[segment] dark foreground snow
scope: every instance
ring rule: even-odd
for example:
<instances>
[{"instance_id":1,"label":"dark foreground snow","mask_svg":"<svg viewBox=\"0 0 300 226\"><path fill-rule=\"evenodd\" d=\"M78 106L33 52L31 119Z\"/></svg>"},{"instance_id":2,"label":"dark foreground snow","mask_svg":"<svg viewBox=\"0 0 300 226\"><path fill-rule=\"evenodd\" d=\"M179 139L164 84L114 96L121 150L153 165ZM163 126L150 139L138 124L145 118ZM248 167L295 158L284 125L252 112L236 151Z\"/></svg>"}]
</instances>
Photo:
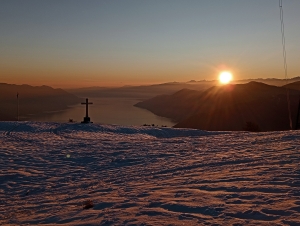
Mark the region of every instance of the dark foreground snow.
<instances>
[{"instance_id":1,"label":"dark foreground snow","mask_svg":"<svg viewBox=\"0 0 300 226\"><path fill-rule=\"evenodd\" d=\"M127 127L108 125L96 125L20 122L0 122L0 225L51 225L55 224L76 225L286 225L300 225L300 131L271 132L267 133L222 132L209 132L193 130L145 127ZM84 209L87 201L94 203L92 208Z\"/></svg>"}]
</instances>

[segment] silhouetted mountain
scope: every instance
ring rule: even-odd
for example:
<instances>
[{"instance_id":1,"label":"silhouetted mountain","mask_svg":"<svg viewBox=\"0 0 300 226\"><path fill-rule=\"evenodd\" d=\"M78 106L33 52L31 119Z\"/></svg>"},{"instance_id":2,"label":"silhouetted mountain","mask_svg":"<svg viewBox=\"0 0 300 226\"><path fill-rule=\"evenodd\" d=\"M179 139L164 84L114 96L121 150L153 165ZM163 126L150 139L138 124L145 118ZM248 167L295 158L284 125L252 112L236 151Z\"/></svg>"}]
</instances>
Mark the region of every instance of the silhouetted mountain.
<instances>
[{"instance_id":1,"label":"silhouetted mountain","mask_svg":"<svg viewBox=\"0 0 300 226\"><path fill-rule=\"evenodd\" d=\"M286 89L281 87L272 86L256 82L251 82L246 84L241 84L221 86L215 86L203 92L188 90L182 90L171 95L166 95L153 98L136 104L136 106L146 109L158 115L171 118L175 121L180 122L174 127L185 128L194 128L206 130L224 131L229 130L243 130L247 122L251 122L259 126L262 131L285 130L289 129L289 124L288 107L286 93ZM300 91L290 90L290 103L293 120L295 124Z\"/></svg>"},{"instance_id":2,"label":"silhouetted mountain","mask_svg":"<svg viewBox=\"0 0 300 226\"><path fill-rule=\"evenodd\" d=\"M193 84L187 83L181 83L175 82L159 84L150 85L142 86L126 86L115 88L107 88L101 87L73 89L66 90L69 92L81 97L111 97L132 98L147 99L153 97L157 95L167 94L171 94L179 90L184 89L200 90L204 90L212 86L217 84L217 81L204 81L206 82L194 83Z\"/></svg>"},{"instance_id":3,"label":"silhouetted mountain","mask_svg":"<svg viewBox=\"0 0 300 226\"><path fill-rule=\"evenodd\" d=\"M295 78L286 79L268 78L264 79L262 78L250 79L238 80L234 82L237 84L243 84L248 83L252 81L258 82L270 85L276 86L280 86L280 87L285 85L288 84L300 81L300 77L293 77Z\"/></svg>"},{"instance_id":4,"label":"silhouetted mountain","mask_svg":"<svg viewBox=\"0 0 300 226\"><path fill-rule=\"evenodd\" d=\"M296 90L300 90L300 81L295 82L291 83L290 83L286 85L282 86L285 88Z\"/></svg>"},{"instance_id":5,"label":"silhouetted mountain","mask_svg":"<svg viewBox=\"0 0 300 226\"><path fill-rule=\"evenodd\" d=\"M188 89L193 90L204 91L210 87L215 86L219 84L219 82L215 80L211 81L204 80L198 81L192 80L186 83L182 82L171 82L167 83L150 85L136 86L126 86L114 88L100 87L94 87L71 89L66 90L80 97L106 97L137 98L143 100L145 100L158 95L171 94L182 89ZM243 84L248 83L251 81L263 82L263 83L271 85L281 86L291 82L300 81L300 77L297 77L286 80L272 78L270 79L264 79L260 78L256 79L238 80L232 82L238 84Z\"/></svg>"},{"instance_id":6,"label":"silhouetted mountain","mask_svg":"<svg viewBox=\"0 0 300 226\"><path fill-rule=\"evenodd\" d=\"M2 83L0 83L0 120L16 120L17 116L17 93L19 93L19 115L24 116L30 114L34 114L51 111L61 110L65 109L70 105L78 103L80 99L74 95L67 92L61 89L54 89L50 87L46 86L37 86L37 87L26 85L17 85Z\"/></svg>"},{"instance_id":7,"label":"silhouetted mountain","mask_svg":"<svg viewBox=\"0 0 300 226\"><path fill-rule=\"evenodd\" d=\"M201 91L198 91L186 89L183 89L171 95L160 95L150 99L135 104L135 106L146 109L157 115L165 117L170 118L174 121L177 122L193 114L198 106L197 99L201 99L202 93Z\"/></svg>"}]
</instances>

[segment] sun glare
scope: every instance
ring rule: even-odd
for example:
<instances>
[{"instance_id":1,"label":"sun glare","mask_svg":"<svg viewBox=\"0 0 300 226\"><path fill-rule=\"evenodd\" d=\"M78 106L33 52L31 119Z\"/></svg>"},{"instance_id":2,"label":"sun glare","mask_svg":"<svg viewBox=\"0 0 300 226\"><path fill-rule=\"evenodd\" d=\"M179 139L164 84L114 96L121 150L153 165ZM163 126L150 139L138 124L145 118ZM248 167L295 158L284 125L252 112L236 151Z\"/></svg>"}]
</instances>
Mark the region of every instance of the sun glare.
<instances>
[{"instance_id":1,"label":"sun glare","mask_svg":"<svg viewBox=\"0 0 300 226\"><path fill-rule=\"evenodd\" d=\"M222 84L228 84L232 79L232 74L230 72L226 71L222 72L221 72L219 76L219 82Z\"/></svg>"}]
</instances>

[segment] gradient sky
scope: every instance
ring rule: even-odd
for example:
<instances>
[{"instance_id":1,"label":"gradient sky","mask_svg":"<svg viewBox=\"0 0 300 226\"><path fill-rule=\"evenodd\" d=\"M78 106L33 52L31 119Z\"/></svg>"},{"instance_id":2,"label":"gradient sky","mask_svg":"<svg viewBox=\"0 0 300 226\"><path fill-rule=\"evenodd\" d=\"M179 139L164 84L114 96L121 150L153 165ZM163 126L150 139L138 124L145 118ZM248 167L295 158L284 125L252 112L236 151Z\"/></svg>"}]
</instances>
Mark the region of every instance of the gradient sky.
<instances>
[{"instance_id":1,"label":"gradient sky","mask_svg":"<svg viewBox=\"0 0 300 226\"><path fill-rule=\"evenodd\" d=\"M255 78L284 78L280 25L279 1L275 0L149 0L44 0L0 0L0 82L37 85L43 84L58 87L115 86L196 80L216 80L220 70L231 70L236 79ZM300 76L300 0L283 0L288 70L288 77Z\"/></svg>"}]
</instances>

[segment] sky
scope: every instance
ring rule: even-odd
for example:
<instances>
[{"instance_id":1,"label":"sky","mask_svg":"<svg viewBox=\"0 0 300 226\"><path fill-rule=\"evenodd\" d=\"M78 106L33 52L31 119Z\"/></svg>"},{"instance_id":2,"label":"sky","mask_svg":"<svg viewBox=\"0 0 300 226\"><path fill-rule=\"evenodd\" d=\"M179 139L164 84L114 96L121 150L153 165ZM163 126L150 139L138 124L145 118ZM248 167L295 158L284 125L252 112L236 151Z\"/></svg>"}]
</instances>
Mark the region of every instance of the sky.
<instances>
[{"instance_id":1,"label":"sky","mask_svg":"<svg viewBox=\"0 0 300 226\"><path fill-rule=\"evenodd\" d=\"M113 86L154 84L168 82L185 82L191 80L216 80L221 70L231 71L235 79L264 78L284 78L279 1L275 0L132 0L25 0L0 0L0 82L17 84L46 85L63 88L97 86ZM289 79L300 75L300 0L283 0L283 5L288 72Z\"/></svg>"}]
</instances>

